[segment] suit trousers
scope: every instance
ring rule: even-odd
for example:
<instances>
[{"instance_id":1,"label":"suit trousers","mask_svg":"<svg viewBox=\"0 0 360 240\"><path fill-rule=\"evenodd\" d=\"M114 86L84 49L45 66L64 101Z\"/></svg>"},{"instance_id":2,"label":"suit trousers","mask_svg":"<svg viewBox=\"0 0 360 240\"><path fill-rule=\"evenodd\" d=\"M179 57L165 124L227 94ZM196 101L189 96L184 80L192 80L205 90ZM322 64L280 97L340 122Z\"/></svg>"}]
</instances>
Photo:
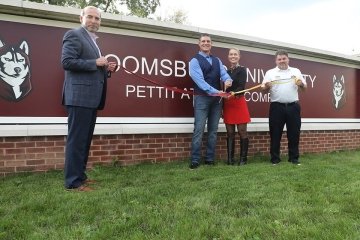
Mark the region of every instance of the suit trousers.
<instances>
[{"instance_id":1,"label":"suit trousers","mask_svg":"<svg viewBox=\"0 0 360 240\"><path fill-rule=\"evenodd\" d=\"M64 174L65 174L65 188L76 188L82 185L82 184L87 178L85 171L88 159L90 147L92 139L96 121L97 115L97 109L93 108L89 108L74 106L66 106L68 114L68 134L66 142Z\"/></svg>"},{"instance_id":2,"label":"suit trousers","mask_svg":"<svg viewBox=\"0 0 360 240\"><path fill-rule=\"evenodd\" d=\"M270 106L269 115L269 125L271 142L270 145L271 163L277 163L281 161L280 156L280 144L283 132L284 126L286 125L287 132L288 146L288 153L289 161L295 162L298 161L299 155L299 144L301 124L301 108L298 102L287 103L287 104L276 102L272 102Z\"/></svg>"}]
</instances>

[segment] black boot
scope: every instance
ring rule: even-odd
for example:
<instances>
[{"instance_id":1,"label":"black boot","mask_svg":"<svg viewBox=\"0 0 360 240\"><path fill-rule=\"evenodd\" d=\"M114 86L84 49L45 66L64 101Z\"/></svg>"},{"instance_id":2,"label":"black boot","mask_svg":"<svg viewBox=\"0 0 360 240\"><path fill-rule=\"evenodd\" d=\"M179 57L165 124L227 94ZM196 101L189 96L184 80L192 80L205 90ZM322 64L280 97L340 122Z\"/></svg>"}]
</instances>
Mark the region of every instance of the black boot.
<instances>
[{"instance_id":1,"label":"black boot","mask_svg":"<svg viewBox=\"0 0 360 240\"><path fill-rule=\"evenodd\" d=\"M240 149L240 158L239 165L243 165L247 164L247 157L248 151L249 139L247 138L242 138L244 139L240 139L241 148Z\"/></svg>"},{"instance_id":2,"label":"black boot","mask_svg":"<svg viewBox=\"0 0 360 240\"><path fill-rule=\"evenodd\" d=\"M233 138L229 138L228 136L227 141L227 164L229 165L233 165L234 163L234 151L235 139Z\"/></svg>"}]
</instances>

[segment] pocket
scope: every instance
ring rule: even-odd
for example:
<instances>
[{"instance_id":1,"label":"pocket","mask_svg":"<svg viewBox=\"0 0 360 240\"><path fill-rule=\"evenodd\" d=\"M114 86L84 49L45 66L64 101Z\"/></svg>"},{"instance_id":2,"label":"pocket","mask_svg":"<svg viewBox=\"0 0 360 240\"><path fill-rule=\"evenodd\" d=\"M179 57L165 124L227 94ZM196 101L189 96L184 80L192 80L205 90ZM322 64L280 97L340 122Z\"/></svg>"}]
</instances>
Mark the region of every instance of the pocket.
<instances>
[{"instance_id":1,"label":"pocket","mask_svg":"<svg viewBox=\"0 0 360 240\"><path fill-rule=\"evenodd\" d=\"M198 110L203 110L207 109L209 105L207 101L206 97L200 96L195 96L194 101L194 108L196 108Z\"/></svg>"}]
</instances>

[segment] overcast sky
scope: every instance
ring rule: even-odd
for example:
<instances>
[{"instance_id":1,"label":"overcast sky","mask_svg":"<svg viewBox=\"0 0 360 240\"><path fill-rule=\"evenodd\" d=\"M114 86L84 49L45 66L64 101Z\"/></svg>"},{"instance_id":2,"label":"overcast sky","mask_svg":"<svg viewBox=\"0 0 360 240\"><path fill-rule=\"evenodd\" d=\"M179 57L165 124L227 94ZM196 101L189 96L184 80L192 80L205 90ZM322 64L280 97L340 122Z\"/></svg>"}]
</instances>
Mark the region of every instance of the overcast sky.
<instances>
[{"instance_id":1,"label":"overcast sky","mask_svg":"<svg viewBox=\"0 0 360 240\"><path fill-rule=\"evenodd\" d=\"M349 55L360 53L360 0L301 0L297 1L291 0L217 0L161 0L161 7L157 10L156 15L164 16L169 15L176 10L181 10L186 13L188 25L258 37L266 39L290 43Z\"/></svg>"}]
</instances>

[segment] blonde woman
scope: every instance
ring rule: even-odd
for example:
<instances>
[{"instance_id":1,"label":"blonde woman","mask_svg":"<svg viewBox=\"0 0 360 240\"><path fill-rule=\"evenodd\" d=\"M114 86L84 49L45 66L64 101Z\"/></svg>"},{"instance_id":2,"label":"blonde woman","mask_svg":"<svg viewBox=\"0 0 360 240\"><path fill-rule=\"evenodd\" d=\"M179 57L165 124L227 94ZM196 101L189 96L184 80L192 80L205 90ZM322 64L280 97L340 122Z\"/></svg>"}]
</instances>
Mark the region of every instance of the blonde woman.
<instances>
[{"instance_id":1,"label":"blonde woman","mask_svg":"<svg viewBox=\"0 0 360 240\"><path fill-rule=\"evenodd\" d=\"M238 162L239 165L243 165L247 163L247 156L248 152L249 140L247 134L247 125L251 120L246 101L244 97L244 93L240 93L228 98L224 101L223 112L224 124L225 122L227 133L227 164L232 165L235 163L234 157L235 143L235 126L237 130L240 137L240 158ZM245 89L247 78L247 72L246 67L240 66L239 62L241 56L239 50L235 48L229 48L228 59L230 66L227 71L229 75L233 81L232 86L226 89L227 92L237 92Z\"/></svg>"}]
</instances>

